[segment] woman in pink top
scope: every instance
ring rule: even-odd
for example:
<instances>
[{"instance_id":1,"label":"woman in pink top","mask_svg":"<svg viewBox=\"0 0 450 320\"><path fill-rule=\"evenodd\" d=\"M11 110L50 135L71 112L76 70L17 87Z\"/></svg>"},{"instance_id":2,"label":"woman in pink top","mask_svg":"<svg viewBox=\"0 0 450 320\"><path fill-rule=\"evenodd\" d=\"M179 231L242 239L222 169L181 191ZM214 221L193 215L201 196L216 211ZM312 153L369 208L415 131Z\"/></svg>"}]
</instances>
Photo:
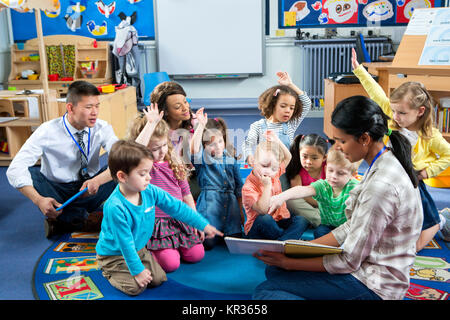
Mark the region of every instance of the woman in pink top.
<instances>
[{"instance_id":1,"label":"woman in pink top","mask_svg":"<svg viewBox=\"0 0 450 320\"><path fill-rule=\"evenodd\" d=\"M158 111L157 106L152 104L149 111L143 110L144 114L136 119L131 128L129 138L147 146L151 151L153 158L153 166L150 173L151 177L151 184L156 185L178 199L188 204L191 208L197 209L187 181L189 170L181 161L168 140L169 126L162 118L163 113ZM198 262L204 258L204 249L203 245L204 233L195 229L168 215L156 206L155 211L155 224L152 236L147 245L147 249L151 251L165 272L171 272L178 269L181 259L191 263Z\"/></svg>"},{"instance_id":2,"label":"woman in pink top","mask_svg":"<svg viewBox=\"0 0 450 320\"><path fill-rule=\"evenodd\" d=\"M286 169L286 175L290 183L290 187L301 186L307 186L320 179L325 179L326 165L326 156L328 149L328 141L322 137L316 134L309 134L305 135L296 135L290 149L292 155L292 159ZM287 206L291 214L302 216L308 220L316 228L320 223L320 216L317 201L310 197L302 199L294 199L287 201Z\"/></svg>"}]
</instances>

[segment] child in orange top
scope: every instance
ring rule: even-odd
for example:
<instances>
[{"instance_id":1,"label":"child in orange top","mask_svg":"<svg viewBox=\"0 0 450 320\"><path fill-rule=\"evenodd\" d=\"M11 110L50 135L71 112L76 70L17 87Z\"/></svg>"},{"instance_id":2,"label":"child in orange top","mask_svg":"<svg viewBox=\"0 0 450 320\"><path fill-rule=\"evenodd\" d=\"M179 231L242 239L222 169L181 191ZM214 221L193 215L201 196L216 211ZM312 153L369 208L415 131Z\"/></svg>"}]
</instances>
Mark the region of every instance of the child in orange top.
<instances>
[{"instance_id":1,"label":"child in orange top","mask_svg":"<svg viewBox=\"0 0 450 320\"><path fill-rule=\"evenodd\" d=\"M268 214L269 204L271 196L276 195L282 192L281 185L279 178L285 171L285 169L291 158L291 155L288 149L272 131L267 131L264 135L267 141L262 142L257 146L255 154L254 168L246 180L242 189L242 194L243 204L247 216L247 220L244 226L245 233L249 238L278 240L299 239L308 226L308 221L302 217L298 216L291 216L285 204L271 214Z\"/></svg>"}]
</instances>

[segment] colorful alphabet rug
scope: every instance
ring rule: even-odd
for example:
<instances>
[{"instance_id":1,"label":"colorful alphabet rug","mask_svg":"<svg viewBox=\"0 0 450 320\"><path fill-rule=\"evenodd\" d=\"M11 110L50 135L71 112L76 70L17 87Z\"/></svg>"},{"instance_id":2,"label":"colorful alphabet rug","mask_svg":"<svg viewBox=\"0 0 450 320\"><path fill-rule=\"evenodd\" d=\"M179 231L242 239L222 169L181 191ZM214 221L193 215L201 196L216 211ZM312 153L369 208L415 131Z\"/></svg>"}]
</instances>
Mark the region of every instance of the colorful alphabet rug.
<instances>
[{"instance_id":1,"label":"colorful alphabet rug","mask_svg":"<svg viewBox=\"0 0 450 320\"><path fill-rule=\"evenodd\" d=\"M141 295L130 297L111 286L109 282L103 277L97 265L95 247L98 237L97 233L74 233L64 235L49 248L42 256L35 268L34 281L34 292L37 299L46 300L125 300L129 299L138 300L249 300L255 287L265 279L264 273L265 265L260 261L250 256L230 254L225 246L217 246L213 249L205 252L204 260L194 264L182 263L179 269L174 272L167 274L168 280L159 287L145 290ZM450 289L450 243L442 241L438 235L424 249L420 251L410 272L410 287L404 299L408 300L448 300Z\"/></svg>"}]
</instances>

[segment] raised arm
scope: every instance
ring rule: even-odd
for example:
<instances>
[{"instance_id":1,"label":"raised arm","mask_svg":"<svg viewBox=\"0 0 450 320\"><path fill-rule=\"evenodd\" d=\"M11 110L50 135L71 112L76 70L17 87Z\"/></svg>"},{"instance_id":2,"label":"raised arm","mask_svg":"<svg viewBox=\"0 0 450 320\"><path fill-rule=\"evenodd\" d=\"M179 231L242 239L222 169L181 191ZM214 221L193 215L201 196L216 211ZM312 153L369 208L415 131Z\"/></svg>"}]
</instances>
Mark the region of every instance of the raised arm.
<instances>
[{"instance_id":1,"label":"raised arm","mask_svg":"<svg viewBox=\"0 0 450 320\"><path fill-rule=\"evenodd\" d=\"M135 142L136 142L145 146L148 146L151 137L157 125L162 118L163 116L163 111L159 112L158 111L158 107L156 103L150 105L150 109L149 110L147 106L144 110L143 108L143 113L144 113L147 119L147 123L146 124L139 135L136 139Z\"/></svg>"},{"instance_id":2,"label":"raised arm","mask_svg":"<svg viewBox=\"0 0 450 320\"><path fill-rule=\"evenodd\" d=\"M278 82L280 85L284 85L289 87L295 91L298 95L302 95L305 93L293 83L287 71L280 71L275 74L278 76Z\"/></svg>"},{"instance_id":3,"label":"raised arm","mask_svg":"<svg viewBox=\"0 0 450 320\"><path fill-rule=\"evenodd\" d=\"M267 141L275 142L279 144L282 151L283 152L284 160L283 160L285 167L287 167L292 157L292 156L289 150L274 132L270 130L268 130L264 133L264 137L268 140Z\"/></svg>"},{"instance_id":4,"label":"raised arm","mask_svg":"<svg viewBox=\"0 0 450 320\"><path fill-rule=\"evenodd\" d=\"M190 150L191 154L195 154L199 152L202 142L203 133L208 119L207 117L207 113L204 113L204 108L202 108L198 110L196 114L198 122L197 126L195 130L192 138L190 142Z\"/></svg>"}]
</instances>

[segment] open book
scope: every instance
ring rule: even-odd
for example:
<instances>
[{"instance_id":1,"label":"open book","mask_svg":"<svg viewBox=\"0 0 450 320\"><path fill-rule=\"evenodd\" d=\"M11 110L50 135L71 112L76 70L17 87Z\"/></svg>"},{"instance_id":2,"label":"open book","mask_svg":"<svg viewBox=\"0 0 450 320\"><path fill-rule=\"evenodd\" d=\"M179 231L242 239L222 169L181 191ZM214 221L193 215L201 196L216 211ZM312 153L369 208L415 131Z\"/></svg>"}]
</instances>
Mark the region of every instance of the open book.
<instances>
[{"instance_id":1,"label":"open book","mask_svg":"<svg viewBox=\"0 0 450 320\"><path fill-rule=\"evenodd\" d=\"M336 247L311 243L307 241L299 240L288 240L284 241L274 240L252 239L246 239L230 237L224 237L226 244L230 253L237 254L252 254L260 250L279 252L284 253L288 256L297 257L301 258L322 256L328 254L335 254L340 253L344 250Z\"/></svg>"}]
</instances>

